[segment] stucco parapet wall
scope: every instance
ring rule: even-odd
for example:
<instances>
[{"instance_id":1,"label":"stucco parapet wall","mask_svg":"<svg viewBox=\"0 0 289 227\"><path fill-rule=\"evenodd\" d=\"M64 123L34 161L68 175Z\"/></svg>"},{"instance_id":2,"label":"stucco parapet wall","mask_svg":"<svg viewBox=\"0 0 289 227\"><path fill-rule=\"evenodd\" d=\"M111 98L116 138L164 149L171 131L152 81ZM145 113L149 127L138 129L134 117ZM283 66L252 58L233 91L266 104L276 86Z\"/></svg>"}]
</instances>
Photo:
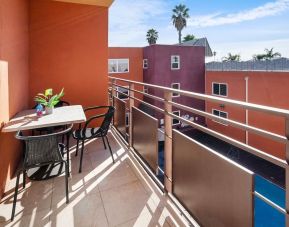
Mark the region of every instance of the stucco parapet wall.
<instances>
[{"instance_id":1,"label":"stucco parapet wall","mask_svg":"<svg viewBox=\"0 0 289 227\"><path fill-rule=\"evenodd\" d=\"M72 3L83 4L99 6L104 7L110 7L111 5L114 1L115 0L52 0L54 1L63 2Z\"/></svg>"},{"instance_id":2,"label":"stucco parapet wall","mask_svg":"<svg viewBox=\"0 0 289 227\"><path fill-rule=\"evenodd\" d=\"M264 71L285 72L289 72L289 59L287 58L280 58L278 59L262 61L246 61L238 62L234 61L226 62L212 62L206 63L206 71Z\"/></svg>"}]
</instances>

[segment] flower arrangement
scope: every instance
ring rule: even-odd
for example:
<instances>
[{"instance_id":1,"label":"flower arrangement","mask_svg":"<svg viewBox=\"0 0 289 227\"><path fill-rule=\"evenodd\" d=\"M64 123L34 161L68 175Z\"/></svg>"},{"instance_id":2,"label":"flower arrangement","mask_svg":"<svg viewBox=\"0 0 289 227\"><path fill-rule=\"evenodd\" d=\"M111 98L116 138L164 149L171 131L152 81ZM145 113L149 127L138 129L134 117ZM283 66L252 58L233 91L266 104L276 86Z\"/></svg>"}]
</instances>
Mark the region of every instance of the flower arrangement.
<instances>
[{"instance_id":1,"label":"flower arrangement","mask_svg":"<svg viewBox=\"0 0 289 227\"><path fill-rule=\"evenodd\" d=\"M53 109L56 104L57 106L57 104L64 95L64 90L63 88L59 94L57 94L53 95L53 89L49 88L44 91L44 93L39 93L35 96L34 101L40 104L45 107L46 113L49 114L53 112Z\"/></svg>"}]
</instances>

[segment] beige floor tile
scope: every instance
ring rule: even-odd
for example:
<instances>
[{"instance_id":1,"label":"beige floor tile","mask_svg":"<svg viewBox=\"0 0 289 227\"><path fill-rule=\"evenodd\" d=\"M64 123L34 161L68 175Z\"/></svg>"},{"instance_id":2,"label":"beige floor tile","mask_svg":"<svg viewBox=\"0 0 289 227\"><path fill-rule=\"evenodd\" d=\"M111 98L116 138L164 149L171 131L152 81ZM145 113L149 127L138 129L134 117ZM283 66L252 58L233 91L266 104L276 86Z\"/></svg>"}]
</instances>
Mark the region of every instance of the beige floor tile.
<instances>
[{"instance_id":1,"label":"beige floor tile","mask_svg":"<svg viewBox=\"0 0 289 227\"><path fill-rule=\"evenodd\" d=\"M52 226L65 227L74 227L72 226L79 227L88 227L95 226L104 227L108 225L105 213L101 199L99 194L86 195L82 193L79 195L66 206L58 208L52 208L51 221Z\"/></svg>"},{"instance_id":2,"label":"beige floor tile","mask_svg":"<svg viewBox=\"0 0 289 227\"><path fill-rule=\"evenodd\" d=\"M9 226L18 227L49 227L51 226L50 219L50 213L51 215L50 209L39 211L36 208L31 214L22 216L19 215L15 217L14 221L11 223L10 221L6 222L4 226L11 227ZM1 224L0 225L2 227Z\"/></svg>"},{"instance_id":3,"label":"beige floor tile","mask_svg":"<svg viewBox=\"0 0 289 227\"><path fill-rule=\"evenodd\" d=\"M86 180L86 176L91 173L89 172L84 172L80 174L71 175L69 179L69 187L68 185L69 191L69 198L70 202L77 198L80 194L84 193L85 194L89 194L87 191L88 180ZM51 206L54 208L57 207L66 206L66 199L65 182L65 178L66 177L62 176L54 179L53 186L53 193ZM98 187L96 185L95 193L99 193ZM94 190L93 192L90 192L90 194L94 194Z\"/></svg>"},{"instance_id":4,"label":"beige floor tile","mask_svg":"<svg viewBox=\"0 0 289 227\"><path fill-rule=\"evenodd\" d=\"M115 226L137 217L141 214L142 210L146 207L146 205L148 198L143 188L139 182L134 182L119 187L104 191L101 191L101 194L105 209L108 219L110 225Z\"/></svg>"},{"instance_id":5,"label":"beige floor tile","mask_svg":"<svg viewBox=\"0 0 289 227\"><path fill-rule=\"evenodd\" d=\"M34 181L30 182L27 184L25 189L20 188L19 193L17 197L16 210L15 215L25 216L31 214L36 210L38 211L50 209L52 196L52 180L46 180L44 181L38 181L40 182ZM11 215L13 200L14 190L10 195L6 197L4 201L0 205L0 216L3 218L1 219L6 221L10 219Z\"/></svg>"},{"instance_id":6,"label":"beige floor tile","mask_svg":"<svg viewBox=\"0 0 289 227\"><path fill-rule=\"evenodd\" d=\"M132 171L129 165L125 162L123 162L119 161L114 164L109 172L106 177L105 177L100 181L99 186L100 191L109 190L107 189L115 188L138 180L138 179Z\"/></svg>"},{"instance_id":7,"label":"beige floor tile","mask_svg":"<svg viewBox=\"0 0 289 227\"><path fill-rule=\"evenodd\" d=\"M93 140L86 142L83 163L83 169L82 173L78 174L79 162L80 156L75 157L75 141L70 141L71 149L70 153L71 163L71 176L69 179L69 193L70 203L66 205L65 190L65 179L64 174L48 181L34 182L28 182L26 190L20 192L18 199L15 219L13 223L9 221L11 213L13 196L14 192L15 179L12 180L6 189L6 195L0 204L0 226L58 226L85 226L98 226L102 227L109 226L167 226L179 226L173 217L175 214L167 207L166 198L151 182L145 173L133 164L131 157L110 134L109 138L116 162L113 165L109 150L105 150L101 139Z\"/></svg>"},{"instance_id":8,"label":"beige floor tile","mask_svg":"<svg viewBox=\"0 0 289 227\"><path fill-rule=\"evenodd\" d=\"M77 174L79 173L80 157L80 153L77 157L73 156L72 155L71 164L71 174ZM83 156L82 165L82 172L87 172L92 170L93 169L92 166L90 158L88 155L84 154Z\"/></svg>"}]
</instances>

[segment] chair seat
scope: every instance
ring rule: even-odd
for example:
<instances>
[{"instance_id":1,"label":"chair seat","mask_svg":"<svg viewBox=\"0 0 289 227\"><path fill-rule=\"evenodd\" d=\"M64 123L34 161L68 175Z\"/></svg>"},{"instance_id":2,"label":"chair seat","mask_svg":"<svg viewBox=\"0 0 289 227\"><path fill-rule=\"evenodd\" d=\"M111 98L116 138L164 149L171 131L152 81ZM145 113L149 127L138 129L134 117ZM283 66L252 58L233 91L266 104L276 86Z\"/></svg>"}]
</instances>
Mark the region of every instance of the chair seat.
<instances>
[{"instance_id":1,"label":"chair seat","mask_svg":"<svg viewBox=\"0 0 289 227\"><path fill-rule=\"evenodd\" d=\"M101 136L101 134L99 130L99 127L95 127L97 128L86 128L85 132L83 133L84 130L82 129L75 130L73 133L73 138L76 139L80 140L83 139L88 139L97 137Z\"/></svg>"}]
</instances>

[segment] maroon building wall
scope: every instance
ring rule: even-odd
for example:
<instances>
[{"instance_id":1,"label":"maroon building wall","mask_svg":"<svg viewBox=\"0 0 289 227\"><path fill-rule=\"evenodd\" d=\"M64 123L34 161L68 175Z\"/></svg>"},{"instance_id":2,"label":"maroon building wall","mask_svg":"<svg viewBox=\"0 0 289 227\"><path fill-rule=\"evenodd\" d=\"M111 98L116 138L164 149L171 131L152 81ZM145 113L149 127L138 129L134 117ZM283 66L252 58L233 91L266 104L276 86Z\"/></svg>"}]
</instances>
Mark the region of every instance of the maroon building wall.
<instances>
[{"instance_id":1,"label":"maroon building wall","mask_svg":"<svg viewBox=\"0 0 289 227\"><path fill-rule=\"evenodd\" d=\"M144 48L144 59L148 59L148 69L144 69L143 78L144 76L144 83L149 83L162 86L171 87L171 83L180 83L180 89L190 91L201 93L205 93L205 47L189 46L161 45L152 45ZM201 110L205 110L205 102L187 97L179 97L173 98L173 101ZM171 55L180 55L180 70L171 70ZM157 91L149 88L149 93L160 97L164 97L161 91ZM157 106L163 108L163 105L156 101L146 98L144 100ZM197 116L196 123L205 124L204 118ZM187 113L181 110L181 115L189 114L190 116L196 117L191 113ZM164 118L161 114L156 113L156 118Z\"/></svg>"}]
</instances>

